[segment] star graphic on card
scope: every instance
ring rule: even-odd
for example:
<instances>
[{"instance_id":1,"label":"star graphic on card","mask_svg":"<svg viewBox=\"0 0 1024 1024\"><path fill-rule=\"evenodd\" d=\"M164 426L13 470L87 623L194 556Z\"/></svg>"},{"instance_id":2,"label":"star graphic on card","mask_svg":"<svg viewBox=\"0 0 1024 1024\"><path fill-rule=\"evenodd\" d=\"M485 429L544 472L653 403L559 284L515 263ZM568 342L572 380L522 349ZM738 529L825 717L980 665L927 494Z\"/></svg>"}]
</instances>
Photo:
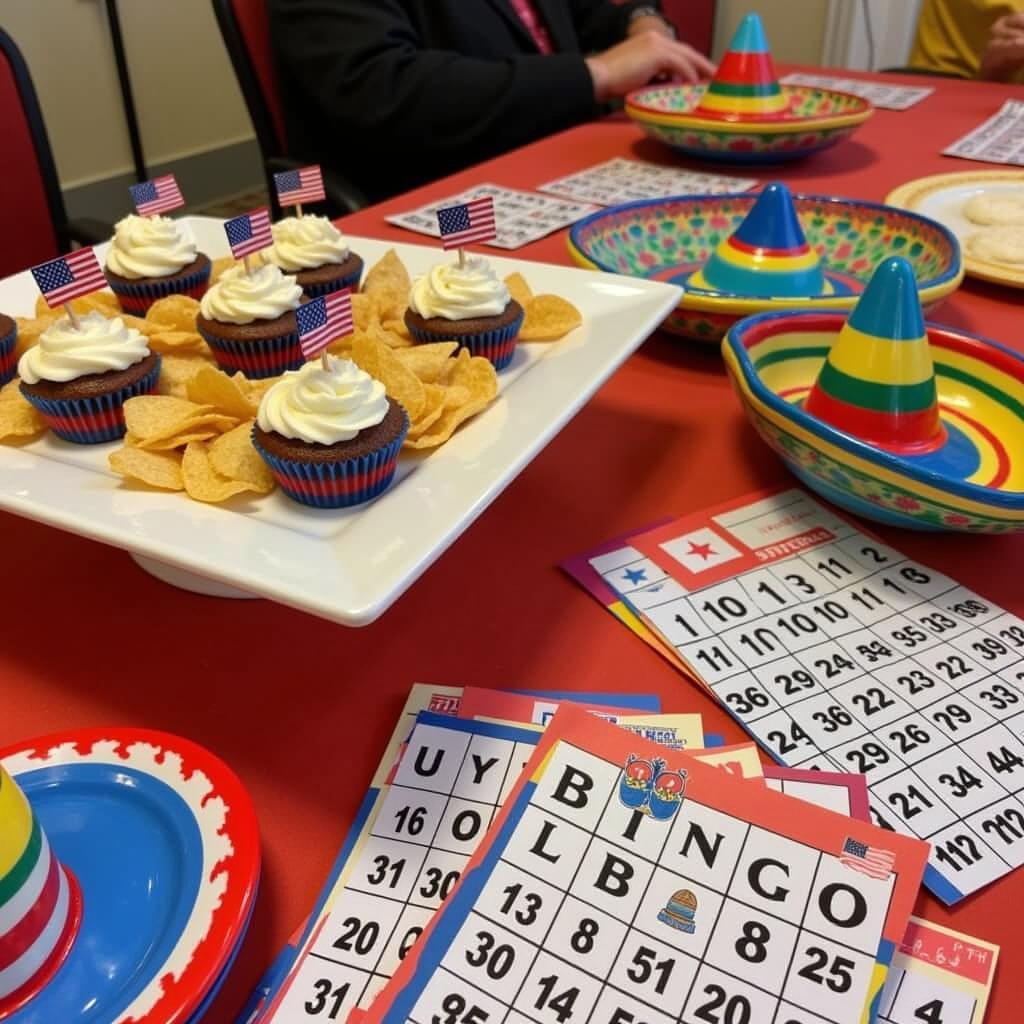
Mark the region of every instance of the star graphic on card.
<instances>
[{"instance_id":1,"label":"star graphic on card","mask_svg":"<svg viewBox=\"0 0 1024 1024\"><path fill-rule=\"evenodd\" d=\"M646 570L642 569L637 569L633 570L626 570L622 577L634 585L646 581Z\"/></svg>"},{"instance_id":2,"label":"star graphic on card","mask_svg":"<svg viewBox=\"0 0 1024 1024\"><path fill-rule=\"evenodd\" d=\"M714 555L715 553L711 545L706 543L699 545L691 540L688 554L700 557L706 560Z\"/></svg>"},{"instance_id":3,"label":"star graphic on card","mask_svg":"<svg viewBox=\"0 0 1024 1024\"><path fill-rule=\"evenodd\" d=\"M662 549L688 571L694 573L700 573L741 557L740 551L726 540L724 536L715 528L708 526L692 530L661 544Z\"/></svg>"}]
</instances>

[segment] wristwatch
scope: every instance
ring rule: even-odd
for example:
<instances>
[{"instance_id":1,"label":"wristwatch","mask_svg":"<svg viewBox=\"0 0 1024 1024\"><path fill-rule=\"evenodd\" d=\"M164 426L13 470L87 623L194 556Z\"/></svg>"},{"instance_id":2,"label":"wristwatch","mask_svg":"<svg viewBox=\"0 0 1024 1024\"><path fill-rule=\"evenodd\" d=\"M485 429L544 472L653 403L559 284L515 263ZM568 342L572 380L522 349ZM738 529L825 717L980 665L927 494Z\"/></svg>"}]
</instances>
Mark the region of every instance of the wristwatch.
<instances>
[{"instance_id":1,"label":"wristwatch","mask_svg":"<svg viewBox=\"0 0 1024 1024\"><path fill-rule=\"evenodd\" d=\"M655 17L662 21L669 29L674 37L678 36L675 26L665 18L660 10L656 7L652 5L644 5L633 9L630 14L628 20L628 25L640 18L647 17Z\"/></svg>"}]
</instances>

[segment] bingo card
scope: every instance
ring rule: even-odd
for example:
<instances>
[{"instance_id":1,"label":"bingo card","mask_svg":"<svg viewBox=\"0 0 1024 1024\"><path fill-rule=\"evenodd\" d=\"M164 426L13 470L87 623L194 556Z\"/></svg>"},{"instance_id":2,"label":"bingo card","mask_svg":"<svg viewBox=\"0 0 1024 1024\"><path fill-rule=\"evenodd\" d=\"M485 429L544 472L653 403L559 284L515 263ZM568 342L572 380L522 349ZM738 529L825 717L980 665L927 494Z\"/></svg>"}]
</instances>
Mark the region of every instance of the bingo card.
<instances>
[{"instance_id":1,"label":"bingo card","mask_svg":"<svg viewBox=\"0 0 1024 1024\"><path fill-rule=\"evenodd\" d=\"M777 759L790 766L861 772L868 777L873 815L878 824L930 841L933 851L925 882L945 903L954 903L1024 862L1024 622L942 574L908 559L795 488L760 498L739 500L632 538L628 546L593 559L592 565L705 682L728 711Z\"/></svg>"},{"instance_id":2,"label":"bingo card","mask_svg":"<svg viewBox=\"0 0 1024 1024\"><path fill-rule=\"evenodd\" d=\"M481 184L458 195L434 202L412 211L385 217L388 222L422 234L441 237L436 214L440 209L488 196L493 197L497 236L485 244L504 249L516 249L546 236L571 224L600 208L591 204L501 187L493 184Z\"/></svg>"},{"instance_id":3,"label":"bingo card","mask_svg":"<svg viewBox=\"0 0 1024 1024\"><path fill-rule=\"evenodd\" d=\"M354 1007L365 1008L401 962L438 906L445 899L540 739L540 731L475 720L457 720L422 711L367 823L368 837L351 853L351 866L326 918L315 930L303 962L281 1000L275 1021L305 1021L327 1013L327 1019L344 1020ZM738 754L733 747L694 752L701 760L750 777L761 775L753 744ZM656 725L658 716L648 716L648 723Z\"/></svg>"},{"instance_id":4,"label":"bingo card","mask_svg":"<svg viewBox=\"0 0 1024 1024\"><path fill-rule=\"evenodd\" d=\"M281 995L308 953L314 937L322 928L344 886L355 859L367 840L386 792L388 779L421 711L426 711L445 716L457 716L465 687L415 683L411 690L372 779L370 787L358 811L328 879L306 924L300 931L298 941L284 950L269 970L251 1000L243 1019L247 1024L284 1019L279 1014ZM531 698L549 700L579 699L589 702L599 701L622 708L657 712L660 707L659 697L648 694L588 693L572 694L559 691L515 691Z\"/></svg>"},{"instance_id":5,"label":"bingo card","mask_svg":"<svg viewBox=\"0 0 1024 1024\"><path fill-rule=\"evenodd\" d=\"M893 958L880 1001L876 1024L982 1024L993 981L999 947L912 916L903 939ZM765 768L766 783L805 800L860 820L869 820L867 787L863 775L827 773L797 769ZM848 786L849 799L845 801L837 786Z\"/></svg>"},{"instance_id":6,"label":"bingo card","mask_svg":"<svg viewBox=\"0 0 1024 1024\"><path fill-rule=\"evenodd\" d=\"M561 704L559 700L545 699L529 695L466 686L460 705L458 717L545 726ZM641 735L661 745L676 749L701 748L705 745L702 721L700 714L677 714L639 715L624 713L622 709L576 701L612 723Z\"/></svg>"},{"instance_id":7,"label":"bingo card","mask_svg":"<svg viewBox=\"0 0 1024 1024\"><path fill-rule=\"evenodd\" d=\"M779 80L781 84L800 85L818 88L848 92L866 99L877 108L897 110L907 110L932 94L935 90L931 87L908 86L886 82L846 78L798 72L787 74Z\"/></svg>"},{"instance_id":8,"label":"bingo card","mask_svg":"<svg viewBox=\"0 0 1024 1024\"><path fill-rule=\"evenodd\" d=\"M1024 165L1024 100L1007 100L999 110L986 121L943 151L947 155L981 161Z\"/></svg>"},{"instance_id":9,"label":"bingo card","mask_svg":"<svg viewBox=\"0 0 1024 1024\"><path fill-rule=\"evenodd\" d=\"M898 942L902 938L927 858L927 844L825 810L714 770L685 754L664 750L571 706L560 709L462 878L367 1014L370 1022L429 1024L633 1024L866 1024Z\"/></svg>"},{"instance_id":10,"label":"bingo card","mask_svg":"<svg viewBox=\"0 0 1024 1024\"><path fill-rule=\"evenodd\" d=\"M347 879L331 911L314 932L308 951L272 1019L290 1023L324 1019L345 1021L352 1008L367 1006L401 961L451 889L540 738L536 731L420 713L404 752L369 823L369 835L353 856Z\"/></svg>"},{"instance_id":11,"label":"bingo card","mask_svg":"<svg viewBox=\"0 0 1024 1024\"><path fill-rule=\"evenodd\" d=\"M985 941L969 937L912 916L904 940L894 958L880 1002L877 1024L982 1024L994 976L999 947Z\"/></svg>"},{"instance_id":12,"label":"bingo card","mask_svg":"<svg viewBox=\"0 0 1024 1024\"><path fill-rule=\"evenodd\" d=\"M658 199L686 195L741 193L759 184L757 179L694 171L687 169L622 158L614 158L601 164L578 171L569 176L539 186L539 191L558 195L574 200L609 206L627 202Z\"/></svg>"}]
</instances>

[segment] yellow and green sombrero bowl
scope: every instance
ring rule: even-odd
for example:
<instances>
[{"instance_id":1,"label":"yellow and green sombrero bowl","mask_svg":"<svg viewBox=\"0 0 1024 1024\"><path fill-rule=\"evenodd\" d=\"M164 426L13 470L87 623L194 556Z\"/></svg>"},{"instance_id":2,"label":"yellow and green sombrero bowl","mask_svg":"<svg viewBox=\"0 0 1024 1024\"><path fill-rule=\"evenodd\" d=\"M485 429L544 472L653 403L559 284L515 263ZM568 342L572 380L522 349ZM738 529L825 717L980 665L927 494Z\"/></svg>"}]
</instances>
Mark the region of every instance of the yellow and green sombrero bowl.
<instances>
[{"instance_id":1,"label":"yellow and green sombrero bowl","mask_svg":"<svg viewBox=\"0 0 1024 1024\"><path fill-rule=\"evenodd\" d=\"M909 528L994 533L1024 530L1024 357L992 341L923 320L910 267L898 258L882 262L852 316L821 310L776 312L749 317L732 326L722 344L725 362L742 405L758 433L803 483L843 508L876 521Z\"/></svg>"}]
</instances>

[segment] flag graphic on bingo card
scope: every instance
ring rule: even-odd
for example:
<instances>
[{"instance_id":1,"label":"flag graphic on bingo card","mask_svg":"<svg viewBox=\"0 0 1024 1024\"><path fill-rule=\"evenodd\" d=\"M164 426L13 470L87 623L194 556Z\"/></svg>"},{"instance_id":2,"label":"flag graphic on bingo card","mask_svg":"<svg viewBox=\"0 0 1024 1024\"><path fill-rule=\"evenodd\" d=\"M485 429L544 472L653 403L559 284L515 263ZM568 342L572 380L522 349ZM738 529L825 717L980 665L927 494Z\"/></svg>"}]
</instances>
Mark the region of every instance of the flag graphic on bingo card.
<instances>
[{"instance_id":1,"label":"flag graphic on bingo card","mask_svg":"<svg viewBox=\"0 0 1024 1024\"><path fill-rule=\"evenodd\" d=\"M885 880L893 870L895 863L895 858L892 853L866 844L849 837L845 840L839 859L841 864L853 870L873 878Z\"/></svg>"},{"instance_id":2,"label":"flag graphic on bingo card","mask_svg":"<svg viewBox=\"0 0 1024 1024\"><path fill-rule=\"evenodd\" d=\"M32 268L31 272L48 305L52 308L68 302L78 297L96 291L106 285L106 279L91 246Z\"/></svg>"},{"instance_id":3,"label":"flag graphic on bingo card","mask_svg":"<svg viewBox=\"0 0 1024 1024\"><path fill-rule=\"evenodd\" d=\"M325 193L320 165L313 165L296 170L276 173L274 177L278 200L282 206L292 205L308 202L317 202L325 199Z\"/></svg>"},{"instance_id":4,"label":"flag graphic on bingo card","mask_svg":"<svg viewBox=\"0 0 1024 1024\"><path fill-rule=\"evenodd\" d=\"M493 196L487 196L454 206L443 208L437 211L437 219L442 238L442 243L445 250L462 247L468 243L490 241L497 235Z\"/></svg>"},{"instance_id":5,"label":"flag graphic on bingo card","mask_svg":"<svg viewBox=\"0 0 1024 1024\"><path fill-rule=\"evenodd\" d=\"M143 216L148 216L183 206L185 201L173 174L167 174L145 182L129 186L131 196L138 213Z\"/></svg>"},{"instance_id":6,"label":"flag graphic on bingo card","mask_svg":"<svg viewBox=\"0 0 1024 1024\"><path fill-rule=\"evenodd\" d=\"M352 333L354 324L350 290L346 290L313 299L299 306L296 316L301 349L306 358L311 358L320 352L336 339Z\"/></svg>"},{"instance_id":7,"label":"flag graphic on bingo card","mask_svg":"<svg viewBox=\"0 0 1024 1024\"><path fill-rule=\"evenodd\" d=\"M239 259L268 247L272 244L272 237L269 210L265 207L227 221L224 226L233 256Z\"/></svg>"}]
</instances>

